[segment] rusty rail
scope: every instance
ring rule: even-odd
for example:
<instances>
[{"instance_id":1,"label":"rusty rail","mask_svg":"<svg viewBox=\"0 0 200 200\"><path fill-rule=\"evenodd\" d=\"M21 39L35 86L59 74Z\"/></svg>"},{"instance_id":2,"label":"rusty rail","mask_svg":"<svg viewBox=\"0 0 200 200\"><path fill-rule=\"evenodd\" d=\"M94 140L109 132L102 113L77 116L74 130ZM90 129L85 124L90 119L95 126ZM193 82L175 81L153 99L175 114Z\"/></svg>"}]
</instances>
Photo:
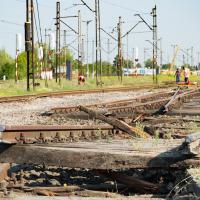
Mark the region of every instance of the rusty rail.
<instances>
[{"instance_id":1,"label":"rusty rail","mask_svg":"<svg viewBox=\"0 0 200 200\"><path fill-rule=\"evenodd\" d=\"M35 98L54 97L61 97L67 95L87 94L95 93L99 93L116 92L137 91L137 90L153 88L165 88L170 86L168 85L166 85L156 86L152 84L148 85L143 85L141 89L141 86L135 87L124 87L112 88L108 88L88 90L70 90L66 91L52 92L36 94L24 95L20 96L0 97L0 103L6 102L23 101L27 101Z\"/></svg>"},{"instance_id":2,"label":"rusty rail","mask_svg":"<svg viewBox=\"0 0 200 200\"><path fill-rule=\"evenodd\" d=\"M86 140L99 139L106 139L115 135L116 134L120 133L122 132L108 125L108 126L74 126L51 126L47 125L41 126L42 125L37 125L33 126L31 125L29 126L2 126L0 127L1 137L0 139L1 143L9 143L7 144L14 143L12 144L19 143L46 143L50 142L54 143L70 141Z\"/></svg>"}]
</instances>

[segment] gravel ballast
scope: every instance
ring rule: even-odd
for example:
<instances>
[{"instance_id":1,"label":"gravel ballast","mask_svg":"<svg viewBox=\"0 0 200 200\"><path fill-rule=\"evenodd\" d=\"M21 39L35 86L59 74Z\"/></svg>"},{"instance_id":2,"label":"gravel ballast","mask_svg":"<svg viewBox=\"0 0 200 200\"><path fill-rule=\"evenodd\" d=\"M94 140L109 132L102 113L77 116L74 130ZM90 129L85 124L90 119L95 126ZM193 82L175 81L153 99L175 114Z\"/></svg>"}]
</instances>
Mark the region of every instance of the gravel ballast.
<instances>
[{"instance_id":1,"label":"gravel ballast","mask_svg":"<svg viewBox=\"0 0 200 200\"><path fill-rule=\"evenodd\" d=\"M49 112L53 108L58 107L73 106L84 105L82 106L93 104L103 103L121 100L125 100L134 98L148 94L152 93L152 91L142 90L143 91L131 92L118 92L102 93L88 94L74 95L59 97L49 97L34 99L25 102L21 102L1 103L0 106L0 125L31 125L46 124L51 125L62 124L68 124L73 125L78 123L82 124L85 122L70 119L62 121L52 119L51 117L45 116L40 115L45 112Z\"/></svg>"}]
</instances>

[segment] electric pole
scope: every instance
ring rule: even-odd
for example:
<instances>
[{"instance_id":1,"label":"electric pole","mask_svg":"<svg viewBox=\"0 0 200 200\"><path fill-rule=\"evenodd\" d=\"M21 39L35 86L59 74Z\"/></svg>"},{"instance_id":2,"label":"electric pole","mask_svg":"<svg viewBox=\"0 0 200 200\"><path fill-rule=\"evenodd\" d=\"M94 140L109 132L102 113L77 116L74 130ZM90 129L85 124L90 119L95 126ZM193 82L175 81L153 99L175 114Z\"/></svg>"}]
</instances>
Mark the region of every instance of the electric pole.
<instances>
[{"instance_id":1,"label":"electric pole","mask_svg":"<svg viewBox=\"0 0 200 200\"><path fill-rule=\"evenodd\" d=\"M183 53L183 66L185 66L185 55Z\"/></svg>"},{"instance_id":2,"label":"electric pole","mask_svg":"<svg viewBox=\"0 0 200 200\"><path fill-rule=\"evenodd\" d=\"M122 22L121 21L121 15L119 18L118 26L117 24L118 34L118 57L117 61L118 59L117 66L117 70L118 78L122 83L122 43L121 30L121 26Z\"/></svg>"},{"instance_id":3,"label":"electric pole","mask_svg":"<svg viewBox=\"0 0 200 200\"><path fill-rule=\"evenodd\" d=\"M95 25L96 33L95 31L96 35L95 33L96 39L96 71L95 69L96 73L96 85L98 85L98 4L97 0L95 0Z\"/></svg>"},{"instance_id":4,"label":"electric pole","mask_svg":"<svg viewBox=\"0 0 200 200\"><path fill-rule=\"evenodd\" d=\"M31 0L31 29L32 35L31 33L32 38L31 36L32 42L32 76L33 86L33 90L35 87L35 68L34 64L35 66L34 59L34 54L35 56L34 51L34 5L33 0Z\"/></svg>"},{"instance_id":5,"label":"electric pole","mask_svg":"<svg viewBox=\"0 0 200 200\"><path fill-rule=\"evenodd\" d=\"M156 6L152 9L153 21L153 80L156 81L156 85L158 82L158 76L157 78L158 74L157 59L157 54L158 56L157 51L157 10ZM156 76L155 78L154 71L156 68Z\"/></svg>"},{"instance_id":6,"label":"electric pole","mask_svg":"<svg viewBox=\"0 0 200 200\"><path fill-rule=\"evenodd\" d=\"M135 49L133 47L132 52L132 53L133 59L132 57L133 61L133 69L135 66Z\"/></svg>"},{"instance_id":7,"label":"electric pole","mask_svg":"<svg viewBox=\"0 0 200 200\"><path fill-rule=\"evenodd\" d=\"M85 60L85 51L84 42L84 38L82 38L81 46L82 44L81 49L81 56L82 54L81 58L83 58L81 60L82 66ZM82 68L82 70L83 70L83 69Z\"/></svg>"},{"instance_id":8,"label":"electric pole","mask_svg":"<svg viewBox=\"0 0 200 200\"><path fill-rule=\"evenodd\" d=\"M150 50L148 48L144 48L144 67L145 69L146 58L146 54L147 50Z\"/></svg>"},{"instance_id":9,"label":"electric pole","mask_svg":"<svg viewBox=\"0 0 200 200\"><path fill-rule=\"evenodd\" d=\"M63 43L64 47L64 62L66 66L66 60L67 46L67 40L66 36L67 38L66 34L66 30L64 30L64 39Z\"/></svg>"},{"instance_id":10,"label":"electric pole","mask_svg":"<svg viewBox=\"0 0 200 200\"><path fill-rule=\"evenodd\" d=\"M95 60L94 56L95 58L94 54L95 50L95 42L93 39L92 44L92 79L94 79L94 70Z\"/></svg>"},{"instance_id":11,"label":"electric pole","mask_svg":"<svg viewBox=\"0 0 200 200\"><path fill-rule=\"evenodd\" d=\"M45 78L45 86L48 87L47 74L47 64L48 56L48 52L47 47L48 49L47 44L47 40L48 34L47 33L47 29L45 29L45 38L44 53L44 60L43 58L44 62Z\"/></svg>"},{"instance_id":12,"label":"electric pole","mask_svg":"<svg viewBox=\"0 0 200 200\"><path fill-rule=\"evenodd\" d=\"M109 64L110 62L110 39L108 37L107 44L107 60Z\"/></svg>"},{"instance_id":13,"label":"electric pole","mask_svg":"<svg viewBox=\"0 0 200 200\"><path fill-rule=\"evenodd\" d=\"M16 50L15 65L15 83L19 82L18 81L18 61L19 47L19 43L18 45L19 41L19 36L20 35L16 34Z\"/></svg>"},{"instance_id":14,"label":"electric pole","mask_svg":"<svg viewBox=\"0 0 200 200\"><path fill-rule=\"evenodd\" d=\"M82 60L82 55L81 51L82 53L81 44L82 40L81 39L81 33L82 35L81 30L81 14L79 9L78 11L78 76L81 75L82 75L82 62L81 64Z\"/></svg>"},{"instance_id":15,"label":"electric pole","mask_svg":"<svg viewBox=\"0 0 200 200\"><path fill-rule=\"evenodd\" d=\"M92 23L92 20L87 20L89 21L84 21L82 22L86 22L86 27L87 25L86 30L87 34L86 32L87 37L87 74L86 72L88 78L89 76L89 25L91 21Z\"/></svg>"},{"instance_id":16,"label":"electric pole","mask_svg":"<svg viewBox=\"0 0 200 200\"><path fill-rule=\"evenodd\" d=\"M160 69L162 69L163 61L163 57L162 44L162 38L160 38Z\"/></svg>"},{"instance_id":17,"label":"electric pole","mask_svg":"<svg viewBox=\"0 0 200 200\"><path fill-rule=\"evenodd\" d=\"M197 65L198 69L199 67L200 62L199 64L200 61L200 52L197 52Z\"/></svg>"},{"instance_id":18,"label":"electric pole","mask_svg":"<svg viewBox=\"0 0 200 200\"><path fill-rule=\"evenodd\" d=\"M99 43L98 47L99 51L99 57L100 71L100 79L101 81L102 73L102 57L101 42L101 22L100 7L100 0L98 0L98 29Z\"/></svg>"},{"instance_id":19,"label":"electric pole","mask_svg":"<svg viewBox=\"0 0 200 200\"><path fill-rule=\"evenodd\" d=\"M61 76L60 61L60 2L57 2L56 5L56 82L58 82L58 69L59 71L59 84L61 84Z\"/></svg>"},{"instance_id":20,"label":"electric pole","mask_svg":"<svg viewBox=\"0 0 200 200\"><path fill-rule=\"evenodd\" d=\"M127 69L129 68L129 64L128 60L129 56L129 35L127 33L127 62L126 60L127 64L126 62L127 66L126 65Z\"/></svg>"},{"instance_id":21,"label":"electric pole","mask_svg":"<svg viewBox=\"0 0 200 200\"><path fill-rule=\"evenodd\" d=\"M189 65L189 50L191 49L186 49L187 53L187 68Z\"/></svg>"},{"instance_id":22,"label":"electric pole","mask_svg":"<svg viewBox=\"0 0 200 200\"><path fill-rule=\"evenodd\" d=\"M191 67L195 66L194 65L194 54L193 56L194 52L194 47L191 47Z\"/></svg>"},{"instance_id":23,"label":"electric pole","mask_svg":"<svg viewBox=\"0 0 200 200\"><path fill-rule=\"evenodd\" d=\"M27 91L30 91L30 59L31 43L31 26L29 14L31 13L29 13L30 7L30 1L28 0L26 0L26 15L25 30L25 46L27 57Z\"/></svg>"}]
</instances>

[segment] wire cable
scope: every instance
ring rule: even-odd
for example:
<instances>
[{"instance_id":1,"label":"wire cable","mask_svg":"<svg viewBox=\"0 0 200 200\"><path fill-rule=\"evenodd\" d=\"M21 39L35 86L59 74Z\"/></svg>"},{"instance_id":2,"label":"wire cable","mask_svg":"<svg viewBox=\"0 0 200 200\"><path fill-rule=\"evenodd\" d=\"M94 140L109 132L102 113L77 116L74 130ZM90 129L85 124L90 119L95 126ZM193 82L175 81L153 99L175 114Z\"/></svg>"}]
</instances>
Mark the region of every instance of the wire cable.
<instances>
[{"instance_id":1,"label":"wire cable","mask_svg":"<svg viewBox=\"0 0 200 200\"><path fill-rule=\"evenodd\" d=\"M143 15L150 15L150 13L141 12L136 10L131 9L120 5L108 2L106 1L108 0L101 0L103 3L111 5L119 8L133 12L141 13Z\"/></svg>"}]
</instances>

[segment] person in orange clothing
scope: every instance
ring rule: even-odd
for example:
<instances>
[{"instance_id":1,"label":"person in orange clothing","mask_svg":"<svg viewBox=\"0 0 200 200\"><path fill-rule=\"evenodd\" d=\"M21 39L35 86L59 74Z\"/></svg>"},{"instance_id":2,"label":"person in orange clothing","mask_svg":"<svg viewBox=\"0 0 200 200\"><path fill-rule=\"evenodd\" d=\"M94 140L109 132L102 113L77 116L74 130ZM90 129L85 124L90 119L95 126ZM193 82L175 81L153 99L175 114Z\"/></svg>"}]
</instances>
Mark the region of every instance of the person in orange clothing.
<instances>
[{"instance_id":1,"label":"person in orange clothing","mask_svg":"<svg viewBox=\"0 0 200 200\"><path fill-rule=\"evenodd\" d=\"M79 75L78 78L78 84L80 85L84 85L85 83L85 77L83 75Z\"/></svg>"},{"instance_id":2,"label":"person in orange clothing","mask_svg":"<svg viewBox=\"0 0 200 200\"><path fill-rule=\"evenodd\" d=\"M189 84L189 74L188 70L184 67L183 66L183 70L184 80L185 84Z\"/></svg>"}]
</instances>

